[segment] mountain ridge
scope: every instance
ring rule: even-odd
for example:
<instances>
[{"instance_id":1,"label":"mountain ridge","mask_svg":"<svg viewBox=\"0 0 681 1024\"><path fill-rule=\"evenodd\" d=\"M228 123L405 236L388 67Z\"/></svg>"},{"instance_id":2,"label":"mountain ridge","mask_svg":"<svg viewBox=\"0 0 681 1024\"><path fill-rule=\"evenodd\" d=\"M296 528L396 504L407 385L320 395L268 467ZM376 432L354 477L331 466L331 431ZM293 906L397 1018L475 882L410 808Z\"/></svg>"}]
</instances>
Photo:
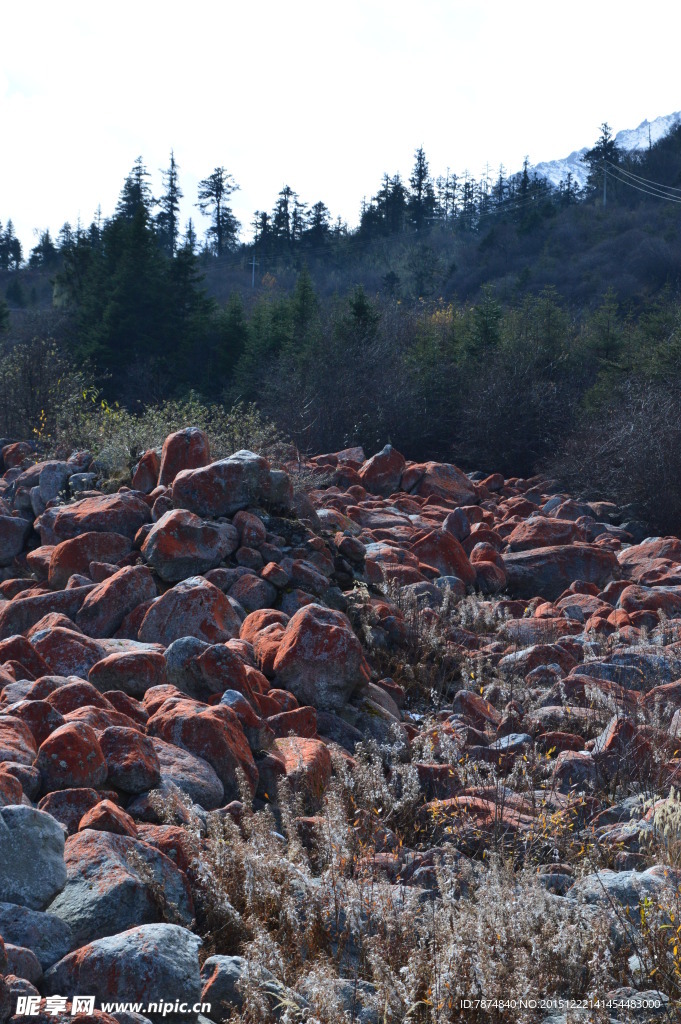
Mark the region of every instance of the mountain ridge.
<instances>
[{"instance_id":1,"label":"mountain ridge","mask_svg":"<svg viewBox=\"0 0 681 1024\"><path fill-rule=\"evenodd\" d=\"M617 147L628 152L646 149L667 135L670 131L681 123L681 110L669 114L659 116L652 121L644 120L636 128L620 130L614 137ZM530 171L547 180L555 187L565 180L568 173L580 188L585 186L589 170L583 159L591 147L586 146L571 152L568 156L531 165Z\"/></svg>"}]
</instances>

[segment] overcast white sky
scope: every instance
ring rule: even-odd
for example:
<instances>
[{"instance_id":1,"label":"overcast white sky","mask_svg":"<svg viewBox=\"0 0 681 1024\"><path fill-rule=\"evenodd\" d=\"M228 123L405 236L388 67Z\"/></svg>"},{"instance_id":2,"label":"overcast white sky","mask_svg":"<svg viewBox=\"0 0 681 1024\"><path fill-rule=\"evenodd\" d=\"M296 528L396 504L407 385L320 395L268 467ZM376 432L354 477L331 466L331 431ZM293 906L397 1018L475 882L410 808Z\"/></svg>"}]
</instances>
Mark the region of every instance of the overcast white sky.
<instances>
[{"instance_id":1,"label":"overcast white sky","mask_svg":"<svg viewBox=\"0 0 681 1024\"><path fill-rule=\"evenodd\" d=\"M248 238L254 210L271 209L282 186L289 183L305 202L325 201L332 213L356 225L362 197L376 194L383 172L409 174L415 148L423 144L433 174L467 169L477 178L486 165L518 170L526 153L532 162L560 157L595 140L604 119L617 131L681 108L678 54L681 7L666 0L571 0L525 0L514 4L505 0L344 0L334 4L316 0L115 0L34 0L14 3L0 0L0 222L12 218L26 251L35 243L33 229L48 227L55 233L64 221L89 223L99 202L105 216L112 212L124 178L139 154L153 175L152 186L160 192L160 172L174 147L185 197L183 217L194 216L200 233L208 224L194 208L197 181L223 164L241 186L232 203Z\"/></svg>"}]
</instances>

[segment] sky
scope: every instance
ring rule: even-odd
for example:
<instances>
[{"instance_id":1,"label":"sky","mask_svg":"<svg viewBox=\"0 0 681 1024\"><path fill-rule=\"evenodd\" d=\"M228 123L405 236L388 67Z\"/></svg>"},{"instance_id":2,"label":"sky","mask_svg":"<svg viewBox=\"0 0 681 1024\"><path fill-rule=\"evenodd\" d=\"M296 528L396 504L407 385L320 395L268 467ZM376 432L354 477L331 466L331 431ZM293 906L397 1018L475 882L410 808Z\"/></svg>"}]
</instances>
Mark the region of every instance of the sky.
<instances>
[{"instance_id":1,"label":"sky","mask_svg":"<svg viewBox=\"0 0 681 1024\"><path fill-rule=\"evenodd\" d=\"M255 210L271 210L282 187L288 183L305 203L325 202L333 214L356 226L362 200L377 193L383 173L410 175L415 148L423 146L433 175L467 170L476 178L486 170L518 170L527 154L531 163L561 157L596 140L600 123L607 120L615 132L681 109L678 48L681 8L664 0L573 0L569 4L548 0L418 0L325 0L194 0L191 4L174 0L32 0L23 4L0 0L0 223L12 219L27 256L41 228L56 233L64 222L90 224L99 203L105 217L113 212L123 181L140 154L149 170L154 194L161 192L161 174L173 148L184 193L182 220L193 217L200 236L209 224L195 207L198 181L223 165L241 187L231 199L247 240Z\"/></svg>"}]
</instances>

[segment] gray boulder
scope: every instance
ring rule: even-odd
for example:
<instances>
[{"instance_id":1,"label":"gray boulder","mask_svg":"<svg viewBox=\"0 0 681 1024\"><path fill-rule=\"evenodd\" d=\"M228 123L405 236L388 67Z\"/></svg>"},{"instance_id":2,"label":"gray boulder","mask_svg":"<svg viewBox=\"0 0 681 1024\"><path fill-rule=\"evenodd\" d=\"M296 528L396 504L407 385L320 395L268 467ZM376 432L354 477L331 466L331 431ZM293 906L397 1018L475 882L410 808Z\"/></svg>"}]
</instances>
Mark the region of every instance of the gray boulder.
<instances>
[{"instance_id":1,"label":"gray boulder","mask_svg":"<svg viewBox=\"0 0 681 1024\"><path fill-rule=\"evenodd\" d=\"M45 908L66 883L67 875L64 858L65 835L62 826L48 814L26 805L17 805L0 808L0 901L15 903L37 910Z\"/></svg>"},{"instance_id":2,"label":"gray boulder","mask_svg":"<svg viewBox=\"0 0 681 1024\"><path fill-rule=\"evenodd\" d=\"M158 921L164 913L174 913L179 924L190 926L193 919L193 908L186 878L170 859L150 845L127 836L86 829L68 839L66 846L66 865L68 876L65 888L51 904L49 911L71 925L76 942L82 944L123 931L136 925Z\"/></svg>"},{"instance_id":3,"label":"gray boulder","mask_svg":"<svg viewBox=\"0 0 681 1024\"><path fill-rule=\"evenodd\" d=\"M72 931L68 924L52 914L31 910L25 907L9 903L0 903L0 932L6 943L32 950L44 971L62 958L72 949L74 945Z\"/></svg>"},{"instance_id":4,"label":"gray boulder","mask_svg":"<svg viewBox=\"0 0 681 1024\"><path fill-rule=\"evenodd\" d=\"M142 925L92 942L64 958L46 973L43 983L45 995L58 994L70 998L73 994L84 993L95 996L99 1002L116 1000L145 1003L155 997L164 1000L165 1004L173 1004L177 1001L186 1008L178 1012L148 1012L147 1016L153 1022L161 1021L179 1024L197 1021L198 1015L186 1010L201 1000L201 980L198 957L201 939L185 928L175 925L158 923Z\"/></svg>"}]
</instances>

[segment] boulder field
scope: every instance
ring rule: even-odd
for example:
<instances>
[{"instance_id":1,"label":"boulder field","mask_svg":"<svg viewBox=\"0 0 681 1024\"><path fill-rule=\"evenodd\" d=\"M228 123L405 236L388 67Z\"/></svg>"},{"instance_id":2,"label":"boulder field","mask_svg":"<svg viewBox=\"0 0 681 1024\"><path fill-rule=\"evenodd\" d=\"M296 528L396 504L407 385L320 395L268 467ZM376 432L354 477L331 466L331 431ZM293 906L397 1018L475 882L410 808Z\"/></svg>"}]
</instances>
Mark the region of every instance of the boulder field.
<instances>
[{"instance_id":1,"label":"boulder field","mask_svg":"<svg viewBox=\"0 0 681 1024\"><path fill-rule=\"evenodd\" d=\"M389 446L368 459L359 447L304 460L306 490L296 484L301 462L277 468L248 450L211 462L208 440L198 428L186 428L140 459L130 485L105 494L89 453L40 462L29 444L5 444L0 482L0 937L0 1024L12 1018L16 994L97 994L97 1000L142 998L151 991L220 1002L225 1014L242 999L232 980L241 958L214 955L200 968L188 853L154 809L177 793L204 825L213 814L238 817L245 801L277 808L277 784L284 779L310 816L317 814L339 757L351 772L358 742L396 747L415 766L428 842L456 844L465 855L478 856L495 832L536 835L539 814L571 815L594 828L601 846L612 849L612 871L643 878L640 836L652 821L649 809L633 824L602 795L617 779L665 800L681 770L681 539L650 537L608 501L578 502L546 480L467 475L452 464L410 462ZM391 880L410 887L432 878L426 851L398 846L381 863ZM542 801L499 792L498 779L529 760L543 759ZM568 899L587 884L562 866L546 873L546 887ZM438 678L438 701L428 708L424 692ZM487 767L497 772L495 784L480 784ZM158 892L174 907L170 923Z\"/></svg>"}]
</instances>

